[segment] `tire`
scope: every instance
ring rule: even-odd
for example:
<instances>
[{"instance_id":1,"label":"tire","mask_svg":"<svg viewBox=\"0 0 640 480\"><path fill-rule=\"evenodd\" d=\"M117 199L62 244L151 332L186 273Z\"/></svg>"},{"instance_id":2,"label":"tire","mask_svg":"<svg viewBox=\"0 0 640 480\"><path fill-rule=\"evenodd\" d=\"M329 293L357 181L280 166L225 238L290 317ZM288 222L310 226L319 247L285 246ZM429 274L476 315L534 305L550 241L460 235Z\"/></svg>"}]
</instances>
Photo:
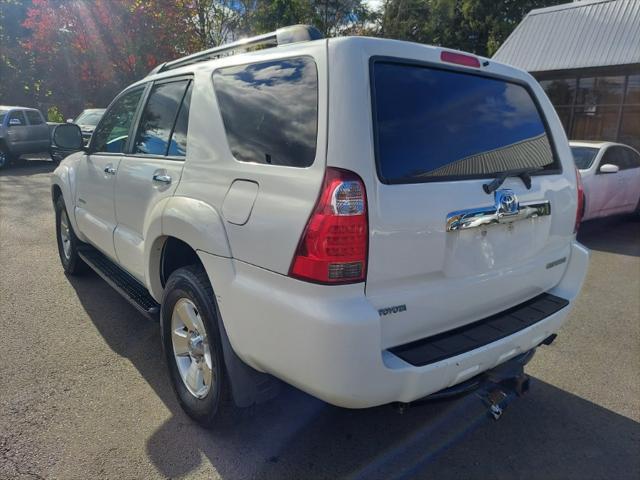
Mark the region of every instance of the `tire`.
<instances>
[{"instance_id":1,"label":"tire","mask_svg":"<svg viewBox=\"0 0 640 480\"><path fill-rule=\"evenodd\" d=\"M0 145L0 170L8 166L12 158L10 153L7 148L3 145Z\"/></svg>"},{"instance_id":2,"label":"tire","mask_svg":"<svg viewBox=\"0 0 640 480\"><path fill-rule=\"evenodd\" d=\"M231 398L230 386L224 364L222 346L218 324L218 312L212 287L203 268L197 264L178 269L171 274L166 285L161 307L161 323L163 348L173 388L183 409L194 420L205 428L211 428L219 424L222 417L233 418L237 412Z\"/></svg>"},{"instance_id":3,"label":"tire","mask_svg":"<svg viewBox=\"0 0 640 480\"><path fill-rule=\"evenodd\" d=\"M56 157L53 150L51 148L48 152L51 160L54 164L55 165L59 165L60 161L60 159Z\"/></svg>"},{"instance_id":4,"label":"tire","mask_svg":"<svg viewBox=\"0 0 640 480\"><path fill-rule=\"evenodd\" d=\"M62 265L66 274L71 275L76 275L85 272L88 267L78 254L78 249L83 243L77 238L70 222L64 201L61 194L56 201L55 206L56 228L56 239L58 247L58 251Z\"/></svg>"}]
</instances>

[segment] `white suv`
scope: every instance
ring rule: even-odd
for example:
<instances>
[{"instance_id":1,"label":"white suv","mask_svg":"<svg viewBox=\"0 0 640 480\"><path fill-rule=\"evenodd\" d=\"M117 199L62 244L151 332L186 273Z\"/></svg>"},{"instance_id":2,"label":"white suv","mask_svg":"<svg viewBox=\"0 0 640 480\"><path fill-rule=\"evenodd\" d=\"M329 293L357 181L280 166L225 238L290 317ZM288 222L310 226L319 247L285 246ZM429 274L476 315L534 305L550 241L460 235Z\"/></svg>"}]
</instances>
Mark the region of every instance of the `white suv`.
<instances>
[{"instance_id":1,"label":"white suv","mask_svg":"<svg viewBox=\"0 0 640 480\"><path fill-rule=\"evenodd\" d=\"M420 44L369 38L322 39L312 27L296 26L166 63L119 95L110 105L86 148L75 125L58 126L53 137L58 146L81 150L65 159L52 176L59 253L66 273L75 274L88 264L148 316L159 314L163 344L173 384L184 409L195 419L210 426L227 397L243 407L273 397L281 380L335 405L357 409L394 402L411 402L459 385L516 358L522 365L540 343L549 343L565 320L586 274L589 254L575 239L580 196L571 152L560 121L540 86L526 72L475 56Z\"/></svg>"}]
</instances>

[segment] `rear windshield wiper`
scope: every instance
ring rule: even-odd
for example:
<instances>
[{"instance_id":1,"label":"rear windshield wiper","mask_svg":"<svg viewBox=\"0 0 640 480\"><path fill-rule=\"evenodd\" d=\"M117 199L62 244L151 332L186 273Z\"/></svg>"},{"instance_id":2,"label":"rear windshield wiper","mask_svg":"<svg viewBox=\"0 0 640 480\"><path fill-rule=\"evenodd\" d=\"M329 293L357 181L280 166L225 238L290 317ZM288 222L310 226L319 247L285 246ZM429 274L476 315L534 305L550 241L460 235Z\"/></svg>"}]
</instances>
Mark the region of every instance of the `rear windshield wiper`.
<instances>
[{"instance_id":1,"label":"rear windshield wiper","mask_svg":"<svg viewBox=\"0 0 640 480\"><path fill-rule=\"evenodd\" d=\"M542 168L530 168L528 169L521 169L498 172L496 178L489 183L483 184L483 189L485 193L489 194L497 190L504 182L509 177L517 177L521 179L527 189L531 189L531 174L542 170Z\"/></svg>"}]
</instances>

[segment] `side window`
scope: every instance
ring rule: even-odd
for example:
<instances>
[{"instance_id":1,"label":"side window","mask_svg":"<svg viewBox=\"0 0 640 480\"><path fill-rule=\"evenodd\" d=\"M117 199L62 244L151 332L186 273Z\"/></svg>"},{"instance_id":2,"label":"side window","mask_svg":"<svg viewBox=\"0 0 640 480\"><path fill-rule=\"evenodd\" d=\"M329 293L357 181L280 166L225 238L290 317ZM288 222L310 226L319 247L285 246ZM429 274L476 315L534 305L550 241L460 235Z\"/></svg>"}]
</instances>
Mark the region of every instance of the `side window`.
<instances>
[{"instance_id":1,"label":"side window","mask_svg":"<svg viewBox=\"0 0 640 480\"><path fill-rule=\"evenodd\" d=\"M624 150L618 147L609 147L602 158L600 165L610 164L618 166L620 170L626 168L626 160Z\"/></svg>"},{"instance_id":2,"label":"side window","mask_svg":"<svg viewBox=\"0 0 640 480\"><path fill-rule=\"evenodd\" d=\"M315 159L318 116L318 77L315 61L309 57L295 57L220 69L213 73L213 82L230 149L238 161L298 167L309 167Z\"/></svg>"},{"instance_id":3,"label":"side window","mask_svg":"<svg viewBox=\"0 0 640 480\"><path fill-rule=\"evenodd\" d=\"M171 140L169 144L168 155L171 156L186 156L187 146L187 139L189 115L191 96L193 82L190 82L182 103L180 109Z\"/></svg>"},{"instance_id":4,"label":"side window","mask_svg":"<svg viewBox=\"0 0 640 480\"><path fill-rule=\"evenodd\" d=\"M136 110L145 87L140 87L126 93L119 98L115 102L104 115L92 137L92 152L123 153L128 139L129 132Z\"/></svg>"},{"instance_id":5,"label":"side window","mask_svg":"<svg viewBox=\"0 0 640 480\"><path fill-rule=\"evenodd\" d=\"M7 125L13 127L22 126L26 125L26 120L23 111L19 110L13 110L9 115L8 121Z\"/></svg>"},{"instance_id":6,"label":"side window","mask_svg":"<svg viewBox=\"0 0 640 480\"><path fill-rule=\"evenodd\" d=\"M625 148L624 150L627 158L627 168L636 168L640 167L640 154L630 149Z\"/></svg>"},{"instance_id":7,"label":"side window","mask_svg":"<svg viewBox=\"0 0 640 480\"><path fill-rule=\"evenodd\" d=\"M36 111L32 110L26 110L25 112L28 120L31 125L40 125L44 123L40 113Z\"/></svg>"},{"instance_id":8,"label":"side window","mask_svg":"<svg viewBox=\"0 0 640 480\"><path fill-rule=\"evenodd\" d=\"M138 129L133 153L166 156L169 149L172 155L184 156L186 152L186 122L181 107L186 89L190 83L189 79L161 83L154 85L142 114ZM174 133L174 125L178 128L177 124L181 119L182 123L178 134ZM180 139L183 143L182 149L178 147L177 142L181 134L185 137ZM172 133L176 140L171 140ZM188 120L188 106L186 112Z\"/></svg>"}]
</instances>

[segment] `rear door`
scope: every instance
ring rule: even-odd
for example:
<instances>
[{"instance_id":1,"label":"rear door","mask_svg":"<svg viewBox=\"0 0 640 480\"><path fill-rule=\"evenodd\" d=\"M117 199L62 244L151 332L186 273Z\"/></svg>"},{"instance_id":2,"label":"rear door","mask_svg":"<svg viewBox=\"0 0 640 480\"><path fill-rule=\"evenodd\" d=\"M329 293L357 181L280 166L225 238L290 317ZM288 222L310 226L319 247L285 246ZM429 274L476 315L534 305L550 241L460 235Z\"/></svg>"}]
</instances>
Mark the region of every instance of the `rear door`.
<instances>
[{"instance_id":1,"label":"rear door","mask_svg":"<svg viewBox=\"0 0 640 480\"><path fill-rule=\"evenodd\" d=\"M29 123L28 127L29 153L48 152L50 145L49 127L46 123L40 112L36 110L26 110L25 114Z\"/></svg>"},{"instance_id":2,"label":"rear door","mask_svg":"<svg viewBox=\"0 0 640 480\"><path fill-rule=\"evenodd\" d=\"M144 282L144 226L150 212L162 199L173 195L180 180L187 151L187 135L192 85L193 79L183 77L162 80L153 84L145 103L130 151L120 162L117 178L115 201L117 225L114 235L115 248L120 264L140 280Z\"/></svg>"},{"instance_id":3,"label":"rear door","mask_svg":"<svg viewBox=\"0 0 640 480\"><path fill-rule=\"evenodd\" d=\"M572 167L564 172L540 106L527 85L521 82L438 65L384 58L373 58L370 64L371 93L377 182L369 197L370 242L366 294L380 311L384 348L401 344L461 326L514 306L555 286L564 272L575 220L575 170L569 154L567 163ZM538 170L529 177L509 176L497 190L486 193L485 187L503 171Z\"/></svg>"}]
</instances>

